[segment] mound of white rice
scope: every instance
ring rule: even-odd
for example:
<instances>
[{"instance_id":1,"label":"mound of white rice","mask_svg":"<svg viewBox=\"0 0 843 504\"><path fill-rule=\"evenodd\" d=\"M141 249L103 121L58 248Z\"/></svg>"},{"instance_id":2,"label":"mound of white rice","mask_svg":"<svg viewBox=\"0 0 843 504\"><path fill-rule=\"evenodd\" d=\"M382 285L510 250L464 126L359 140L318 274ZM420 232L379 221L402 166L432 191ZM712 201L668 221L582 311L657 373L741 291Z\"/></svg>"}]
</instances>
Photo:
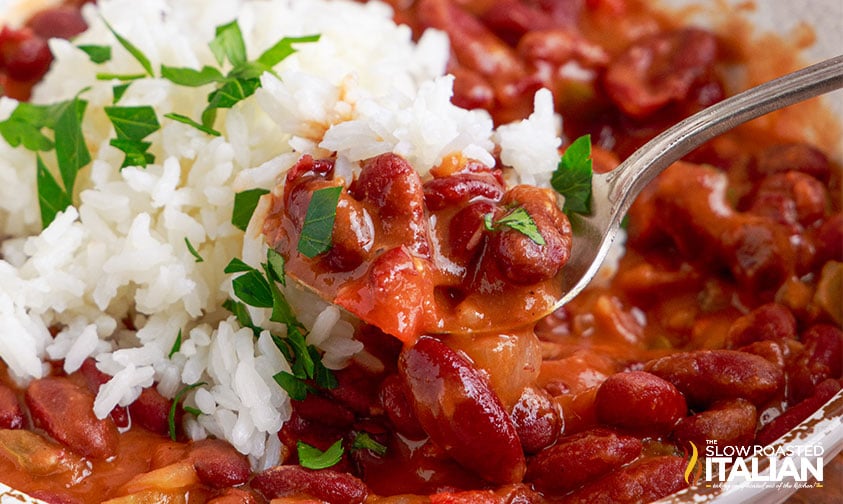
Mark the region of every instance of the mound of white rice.
<instances>
[{"instance_id":1,"label":"mound of white rice","mask_svg":"<svg viewBox=\"0 0 843 504\"><path fill-rule=\"evenodd\" d=\"M452 79L443 75L449 49L445 35L430 31L415 45L408 27L394 25L387 5L321 0L100 0L98 6L88 5L83 12L91 28L72 43L53 39L54 66L34 95L33 102L51 103L71 98L85 88L82 98L89 101L83 130L94 161L80 173L73 207L60 214L48 228L41 231L34 153L0 142L0 224L3 236L0 265L0 355L20 383L45 375L45 361L63 359L66 372L76 371L87 357L94 357L100 369L113 377L99 392L94 410L102 418L116 405L129 405L143 389L156 383L159 391L170 398L187 384L206 382L186 395L185 403L202 411L201 416L185 415L185 429L193 439L211 435L227 439L259 468L278 462L280 446L276 434L290 414L289 398L271 376L290 367L265 331L257 340L250 329L241 328L222 304L234 294L224 266L236 256L255 266L266 256L255 218L245 234L230 223L235 193L256 187L271 188L302 154L338 155L338 169L353 173L361 160L389 151L405 156L422 174L454 151L492 165L494 151L528 183L546 183L557 162L558 126L549 92L536 94L536 112L527 120L495 130L488 113L460 109L451 105ZM156 77L135 81L119 105L153 105L163 127L148 138L156 161L145 168L120 168L124 155L108 143L115 133L103 109L112 104L112 82L96 80L96 73L135 74L140 68L104 25L103 19L145 53L154 67L217 65L208 45L216 27L237 18L251 59L283 37L320 34L319 42L297 45L299 51L276 66L277 77L266 73L256 95L219 114L215 126L223 135L216 138L162 116L170 111L199 118L211 87L186 88ZM353 320L302 291L286 292L309 332L308 341L322 349L327 368L342 368L363 346L353 339ZM111 45L114 58L101 66L93 64L78 44ZM269 314L252 308L254 322L283 335L284 328L268 321ZM8 117L17 103L6 98L0 100L0 121ZM180 330L185 338L179 351L168 357ZM184 242L186 237L205 261L197 263Z\"/></svg>"}]
</instances>

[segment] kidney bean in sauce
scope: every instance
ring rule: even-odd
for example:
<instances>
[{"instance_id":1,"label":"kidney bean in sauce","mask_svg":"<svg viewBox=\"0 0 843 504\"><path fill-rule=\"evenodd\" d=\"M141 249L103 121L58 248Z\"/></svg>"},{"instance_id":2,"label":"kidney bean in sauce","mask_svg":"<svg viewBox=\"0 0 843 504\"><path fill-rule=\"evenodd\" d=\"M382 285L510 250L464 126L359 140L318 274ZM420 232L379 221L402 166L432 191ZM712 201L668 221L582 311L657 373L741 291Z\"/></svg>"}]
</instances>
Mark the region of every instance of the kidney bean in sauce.
<instances>
[{"instance_id":1,"label":"kidney bean in sauce","mask_svg":"<svg viewBox=\"0 0 843 504\"><path fill-rule=\"evenodd\" d=\"M331 249L311 259L296 251L312 191L344 183L333 178L333 160L314 160L306 155L288 172L281 195L274 198L263 229L268 242L286 258L287 271L364 320L407 342L426 331L438 332L443 329L456 332L529 323L549 307L561 287L560 273L569 257L573 239L569 221L557 205L553 191L526 186L505 187L500 169L454 155L432 171L434 177L424 182L408 162L395 154L384 154L363 162L358 177L343 187L336 210ZM494 222L517 207L527 211L542 241L509 227L494 228Z\"/></svg>"},{"instance_id":2,"label":"kidney bean in sauce","mask_svg":"<svg viewBox=\"0 0 843 504\"><path fill-rule=\"evenodd\" d=\"M654 401L678 405L675 388L693 405L685 417L677 406L660 424L660 442L680 453L687 443L716 439L723 444L767 444L799 423L840 390L842 322L821 288L843 258L840 170L818 146L778 139L768 131L746 135L738 130L688 157L696 163L662 176L631 209L628 248L614 283L591 289L535 328L544 358L540 374L518 394L507 362L481 367L456 345L442 353L457 354L465 379L448 372L450 390L467 389L467 383L483 383L483 398L474 405L495 404L493 396L515 397L505 409L491 408L506 426L490 436L502 437L515 462L498 474L462 453L461 462L492 480L518 479L524 458L526 483L491 486L448 456L449 443L427 438L432 422L419 423L405 380L395 370L400 347L366 335L377 331L363 325L358 334L370 353L386 360L384 373L370 373L372 393L350 406L345 395L298 404L281 435L287 451L301 438L324 448L342 436L347 442L363 429L389 448L385 458L365 451L327 471L309 471L289 462L256 474L241 488L210 488L243 482L247 475L243 459L223 443L178 444L161 438L167 406L147 390L132 407L113 411L109 420L131 429L119 436L115 465L78 454L101 445L99 429L89 417L81 434L64 427L49 427L58 440L30 431L29 417L51 426L59 409L44 410L45 396L36 390L28 405L10 382L0 404L0 470L13 485L52 502L81 502L68 483L93 466L103 493L115 493L102 479L123 482L152 468L182 467L192 482L190 498L210 502L263 502L272 496L359 503L374 492L431 494L402 496L408 502L593 502L601 498L623 503L656 499L684 487L685 458L650 453L621 412L608 411L596 392L645 368L673 385ZM717 67L724 62L719 41L711 33L674 27L632 0L569 2L427 0L398 6L397 17L416 27L431 25L445 29L457 49L448 69L456 75L455 103L488 108L498 122L524 116L531 111L533 91L543 85L553 90L569 138L590 131L599 145L623 157L667 123L724 95ZM493 238L483 224L485 214L498 215L506 191L500 171L471 162L437 171L429 182L397 180L395 174L410 174L400 159L384 158L367 166L376 181L342 193L334 250L317 262L325 276L362 270L371 258L377 222L368 229L366 201L382 211L406 243L404 257L436 260L431 237L445 244L452 262L467 271ZM9 96L26 97L37 76L24 82L13 78L41 75L49 63L43 25L57 14L48 11L20 30L0 32L0 82ZM290 173L289 213L300 226L312 189L333 183L333 162L303 158ZM452 305L464 300L465 288L456 275L439 270L434 295ZM85 375L67 378L77 388L61 394L90 396L103 381L86 362ZM431 228L419 216L432 211L448 218L447 234ZM559 70L573 62L594 79L574 80ZM611 25L613 15L626 20L630 32L594 29ZM379 180L393 172L394 191L378 192ZM630 66L642 54L656 57L638 73ZM723 375L738 379L737 396L718 380ZM53 26L53 36L74 23L71 15ZM340 371L340 383L354 383L353 369ZM278 228L266 234L270 242L291 230ZM410 293L424 293L427 283L417 281ZM670 75L669 84L659 89L659 75ZM79 436L94 441L89 448L78 441ZM397 201L400 216L388 210ZM680 57L695 47L694 58Z\"/></svg>"}]
</instances>

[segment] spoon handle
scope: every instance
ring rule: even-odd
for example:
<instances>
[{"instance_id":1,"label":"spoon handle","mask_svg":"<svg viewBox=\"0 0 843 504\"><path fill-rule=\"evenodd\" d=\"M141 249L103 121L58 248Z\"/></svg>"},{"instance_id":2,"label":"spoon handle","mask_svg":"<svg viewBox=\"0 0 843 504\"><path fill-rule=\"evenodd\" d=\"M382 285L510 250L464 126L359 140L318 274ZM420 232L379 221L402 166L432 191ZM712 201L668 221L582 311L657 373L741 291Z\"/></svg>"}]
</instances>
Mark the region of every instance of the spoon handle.
<instances>
[{"instance_id":1,"label":"spoon handle","mask_svg":"<svg viewBox=\"0 0 843 504\"><path fill-rule=\"evenodd\" d=\"M612 211L612 224L617 225L628 210L635 198L656 175L694 149L712 138L741 124L787 106L806 100L843 87L843 54L770 81L730 97L683 120L660 134L634 153L614 170L606 174L606 181L609 185L608 196Z\"/></svg>"}]
</instances>

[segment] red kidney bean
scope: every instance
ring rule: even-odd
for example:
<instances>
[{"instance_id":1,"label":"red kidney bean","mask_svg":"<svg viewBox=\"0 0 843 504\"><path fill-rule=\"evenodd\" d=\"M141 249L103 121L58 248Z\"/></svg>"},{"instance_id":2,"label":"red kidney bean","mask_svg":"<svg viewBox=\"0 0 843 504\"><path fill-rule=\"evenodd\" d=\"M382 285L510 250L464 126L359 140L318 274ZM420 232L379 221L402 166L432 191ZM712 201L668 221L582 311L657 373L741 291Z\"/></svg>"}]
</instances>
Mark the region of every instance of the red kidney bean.
<instances>
[{"instance_id":1,"label":"red kidney bean","mask_svg":"<svg viewBox=\"0 0 843 504\"><path fill-rule=\"evenodd\" d=\"M531 386L527 386L524 390L520 398L513 408L510 414L525 453L536 453L549 446L555 442L562 431L563 425L561 414L556 405L551 399L550 395L542 389Z\"/></svg>"},{"instance_id":2,"label":"red kidney bean","mask_svg":"<svg viewBox=\"0 0 843 504\"><path fill-rule=\"evenodd\" d=\"M162 395L153 387L143 389L139 397L127 407L134 422L150 431L163 435L167 435L169 430L169 414L172 404L172 400L167 398Z\"/></svg>"},{"instance_id":3,"label":"red kidney bean","mask_svg":"<svg viewBox=\"0 0 843 504\"><path fill-rule=\"evenodd\" d=\"M190 445L189 456L193 463L198 477L205 484L215 488L223 488L240 485L246 482L251 474L251 467L247 458L227 442L216 439L204 439Z\"/></svg>"},{"instance_id":4,"label":"red kidney bean","mask_svg":"<svg viewBox=\"0 0 843 504\"><path fill-rule=\"evenodd\" d=\"M93 413L94 396L86 390L61 377L48 377L32 381L26 391L25 398L36 427L42 428L51 436L78 454L94 458L108 458L116 453L119 437L116 426L110 418L100 420Z\"/></svg>"},{"instance_id":5,"label":"red kidney bean","mask_svg":"<svg viewBox=\"0 0 843 504\"><path fill-rule=\"evenodd\" d=\"M687 484L684 480L684 471L687 465L687 461L681 457L669 456L657 456L644 458L591 483L567 496L562 500L567 504L581 503L590 504L601 502L617 504L628 504L654 501L685 488Z\"/></svg>"},{"instance_id":6,"label":"red kidney bean","mask_svg":"<svg viewBox=\"0 0 843 504\"><path fill-rule=\"evenodd\" d=\"M824 217L830 206L830 201L828 192L823 183L812 176L798 171L788 171L788 172L772 174L763 179L756 191L750 212L766 216L778 222L786 224L798 223L806 227L811 225Z\"/></svg>"},{"instance_id":7,"label":"red kidney bean","mask_svg":"<svg viewBox=\"0 0 843 504\"><path fill-rule=\"evenodd\" d=\"M410 399L419 421L432 440L463 466L489 481L501 484L520 482L525 470L525 460L515 427L499 399L490 388L487 378L475 369L468 360L438 340L431 337L422 337L411 347L402 352L399 361L399 374L409 392Z\"/></svg>"},{"instance_id":8,"label":"red kidney bean","mask_svg":"<svg viewBox=\"0 0 843 504\"><path fill-rule=\"evenodd\" d=\"M448 34L452 49L459 63L488 78L502 79L523 74L522 65L514 50L508 46L477 19L457 4L447 0L421 0L417 5L418 16L422 26L440 29Z\"/></svg>"},{"instance_id":9,"label":"red kidney bean","mask_svg":"<svg viewBox=\"0 0 843 504\"><path fill-rule=\"evenodd\" d=\"M801 356L787 368L788 378L788 399L791 403L800 401L812 395L817 384L829 378L840 378L843 365L843 332L840 328L827 324L815 324L802 334L801 339L804 346L804 350Z\"/></svg>"},{"instance_id":10,"label":"red kidney bean","mask_svg":"<svg viewBox=\"0 0 843 504\"><path fill-rule=\"evenodd\" d=\"M517 284L529 284L552 278L557 274L569 259L572 243L572 232L569 220L557 206L555 196L548 190L530 186L520 185L509 190L502 199L501 205L521 205L534 221L545 242L542 246L520 231L508 228L502 229L492 234L489 243L491 253L504 276L510 281Z\"/></svg>"},{"instance_id":11,"label":"red kidney bean","mask_svg":"<svg viewBox=\"0 0 843 504\"><path fill-rule=\"evenodd\" d=\"M822 151L813 146L802 143L787 143L773 145L766 148L758 154L754 164L750 165L750 175L757 179L767 175L792 171L798 171L809 175L824 183L828 182L831 171L829 159Z\"/></svg>"},{"instance_id":12,"label":"red kidney bean","mask_svg":"<svg viewBox=\"0 0 843 504\"><path fill-rule=\"evenodd\" d=\"M337 386L327 392L331 398L344 408L351 411L361 417L371 416L372 408L377 402L381 379L385 373L369 369L356 362L352 361L350 365L334 373L337 380ZM394 342L399 340L389 337Z\"/></svg>"},{"instance_id":13,"label":"red kidney bean","mask_svg":"<svg viewBox=\"0 0 843 504\"><path fill-rule=\"evenodd\" d=\"M425 204L431 210L438 210L450 205L460 205L476 198L482 198L492 201L499 201L504 196L504 187L500 170L493 171L484 167L484 169L476 169L472 171L461 172L442 177L436 177L426 182L423 186Z\"/></svg>"},{"instance_id":14,"label":"red kidney bean","mask_svg":"<svg viewBox=\"0 0 843 504\"><path fill-rule=\"evenodd\" d=\"M757 341L788 338L792 339L796 338L796 320L793 314L786 306L776 303L767 303L736 319L730 327L726 339L726 348L738 348Z\"/></svg>"},{"instance_id":15,"label":"red kidney bean","mask_svg":"<svg viewBox=\"0 0 843 504\"><path fill-rule=\"evenodd\" d=\"M575 60L586 66L600 68L605 67L609 62L610 57L602 47L592 43L575 31L567 29L551 28L550 29L533 31L527 34L519 41L517 49L519 54L528 61L537 61L550 63L560 67L572 60Z\"/></svg>"},{"instance_id":16,"label":"red kidney bean","mask_svg":"<svg viewBox=\"0 0 843 504\"><path fill-rule=\"evenodd\" d=\"M717 53L717 40L711 33L695 28L686 28L681 30L654 35L634 44L609 64L603 80L608 97L626 114L639 118L646 117L669 103L685 99L694 83L710 72Z\"/></svg>"},{"instance_id":17,"label":"red kidney bean","mask_svg":"<svg viewBox=\"0 0 843 504\"><path fill-rule=\"evenodd\" d=\"M488 110L494 106L495 100L495 92L494 88L487 79L475 71L451 62L448 67L448 72L454 75L454 88L452 100L453 104L459 107L471 110L480 108Z\"/></svg>"},{"instance_id":18,"label":"red kidney bean","mask_svg":"<svg viewBox=\"0 0 843 504\"><path fill-rule=\"evenodd\" d=\"M26 25L30 28L39 36L45 39L54 37L66 39L69 39L81 33L87 29L87 25L84 20L79 9L72 6L59 6L39 11L28 20Z\"/></svg>"},{"instance_id":19,"label":"red kidney bean","mask_svg":"<svg viewBox=\"0 0 843 504\"><path fill-rule=\"evenodd\" d=\"M281 465L269 469L254 476L250 483L251 487L258 491L268 500L289 496L299 496L310 497L336 504L362 504L366 499L368 492L366 485L360 480L350 474L338 472L327 469L315 471L292 465Z\"/></svg>"},{"instance_id":20,"label":"red kidney bean","mask_svg":"<svg viewBox=\"0 0 843 504\"><path fill-rule=\"evenodd\" d=\"M354 423L355 417L353 412L334 400L314 394L308 394L304 400L291 400L293 408L299 416L308 421L322 424L327 426L345 428L349 427Z\"/></svg>"},{"instance_id":21,"label":"red kidney bean","mask_svg":"<svg viewBox=\"0 0 843 504\"><path fill-rule=\"evenodd\" d=\"M89 390L95 395L98 393L100 386L107 382L111 377L96 367L96 361L92 358L86 358L78 372L84 377ZM130 427L130 420L128 411L125 407L117 405L112 410L110 415L117 427L122 429Z\"/></svg>"},{"instance_id":22,"label":"red kidney bean","mask_svg":"<svg viewBox=\"0 0 843 504\"><path fill-rule=\"evenodd\" d=\"M612 375L604 381L598 390L595 399L595 406L597 418L601 423L635 431L655 433L668 433L678 421L687 415L687 407L685 398L671 383L655 375L641 371L631 371Z\"/></svg>"},{"instance_id":23,"label":"red kidney bean","mask_svg":"<svg viewBox=\"0 0 843 504\"><path fill-rule=\"evenodd\" d=\"M516 46L519 40L525 35L534 30L539 30L553 28L555 24L554 19L536 5L520 0L501 0L492 3L490 7L482 14L481 19L485 25L510 46Z\"/></svg>"},{"instance_id":24,"label":"red kidney bean","mask_svg":"<svg viewBox=\"0 0 843 504\"><path fill-rule=\"evenodd\" d=\"M814 240L816 249L815 254L815 261L819 266L828 261L843 261L843 213L837 212L824 221L820 227L814 233Z\"/></svg>"},{"instance_id":25,"label":"red kidney bean","mask_svg":"<svg viewBox=\"0 0 843 504\"><path fill-rule=\"evenodd\" d=\"M52 55L47 44L46 40L36 35L28 27L17 30L2 26L0 30L0 67L5 68L6 74L13 79L20 81L28 81L40 78L47 72L52 61Z\"/></svg>"},{"instance_id":26,"label":"red kidney bean","mask_svg":"<svg viewBox=\"0 0 843 504\"><path fill-rule=\"evenodd\" d=\"M714 404L710 409L680 420L673 432L673 438L679 448L687 448L690 442L694 442L698 449L702 449L708 440L716 440L719 446L743 446L752 443L755 437L757 418L757 412L754 405L744 399L735 399Z\"/></svg>"},{"instance_id":27,"label":"red kidney bean","mask_svg":"<svg viewBox=\"0 0 843 504\"><path fill-rule=\"evenodd\" d=\"M529 462L525 480L531 483L539 491L557 494L565 493L586 483L607 474L638 457L642 449L642 442L636 437L619 434L613 431L600 428L561 438L556 444L538 453Z\"/></svg>"},{"instance_id":28,"label":"red kidney bean","mask_svg":"<svg viewBox=\"0 0 843 504\"><path fill-rule=\"evenodd\" d=\"M332 235L332 244L324 259L330 268L335 271L349 271L360 265L370 256L374 242L375 232L372 218L362 204L349 196L344 190L340 195L336 209L335 220Z\"/></svg>"},{"instance_id":29,"label":"red kidney bean","mask_svg":"<svg viewBox=\"0 0 843 504\"><path fill-rule=\"evenodd\" d=\"M749 292L760 292L777 289L785 280L794 274L796 259L794 248L784 228L767 219L749 214L739 214L721 236L721 252L735 277Z\"/></svg>"},{"instance_id":30,"label":"red kidney bean","mask_svg":"<svg viewBox=\"0 0 843 504\"><path fill-rule=\"evenodd\" d=\"M417 417L416 417L405 386L401 378L396 374L388 377L383 381L380 393L380 402L384 410L394 427L395 431L411 439L421 439L427 436Z\"/></svg>"},{"instance_id":31,"label":"red kidney bean","mask_svg":"<svg viewBox=\"0 0 843 504\"><path fill-rule=\"evenodd\" d=\"M651 361L643 369L672 383L684 394L689 403L693 407L710 405L719 400L727 399L744 398L757 405L771 398L783 389L784 379L782 370L762 357L748 353L731 350L701 350L674 354Z\"/></svg>"},{"instance_id":32,"label":"red kidney bean","mask_svg":"<svg viewBox=\"0 0 843 504\"><path fill-rule=\"evenodd\" d=\"M334 160L317 160L309 155L304 155L299 160L287 173L285 179L283 197L284 208L297 230L302 228L311 197L311 192L319 188L334 185L329 183L329 179L333 173L334 167Z\"/></svg>"},{"instance_id":33,"label":"red kidney bean","mask_svg":"<svg viewBox=\"0 0 843 504\"><path fill-rule=\"evenodd\" d=\"M414 252L422 256L428 256L429 250L428 231L424 214L424 200L422 184L419 174L405 159L397 155L389 153L364 161L359 177L352 183L349 189L350 194L358 200L370 202L378 208L384 233L407 247Z\"/></svg>"},{"instance_id":34,"label":"red kidney bean","mask_svg":"<svg viewBox=\"0 0 843 504\"><path fill-rule=\"evenodd\" d=\"M21 407L20 403L14 390L7 386L0 384L0 429L18 429L23 428L25 419L24 413Z\"/></svg>"},{"instance_id":35,"label":"red kidney bean","mask_svg":"<svg viewBox=\"0 0 843 504\"><path fill-rule=\"evenodd\" d=\"M484 219L486 215L491 213L494 219L500 215L500 209L495 204L485 201L477 201L470 204L456 213L450 221L448 229L451 255L463 261L470 261L482 248L487 232Z\"/></svg>"},{"instance_id":36,"label":"red kidney bean","mask_svg":"<svg viewBox=\"0 0 843 504\"><path fill-rule=\"evenodd\" d=\"M828 379L817 385L813 395L790 407L777 417L763 427L756 436L756 443L760 445L768 445L792 429L815 412L842 388L838 380Z\"/></svg>"}]
</instances>

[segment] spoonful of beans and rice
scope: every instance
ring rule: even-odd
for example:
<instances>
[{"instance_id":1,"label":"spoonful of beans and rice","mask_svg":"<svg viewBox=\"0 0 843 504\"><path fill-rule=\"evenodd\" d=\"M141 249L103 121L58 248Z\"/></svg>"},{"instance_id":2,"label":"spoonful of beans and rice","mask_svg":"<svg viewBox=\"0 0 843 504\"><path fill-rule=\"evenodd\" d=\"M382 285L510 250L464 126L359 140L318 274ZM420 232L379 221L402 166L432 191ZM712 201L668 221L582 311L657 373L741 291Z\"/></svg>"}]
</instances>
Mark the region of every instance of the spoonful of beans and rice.
<instances>
[{"instance_id":1,"label":"spoonful of beans and rice","mask_svg":"<svg viewBox=\"0 0 843 504\"><path fill-rule=\"evenodd\" d=\"M405 159L389 152L367 160L352 181L336 174L334 160L304 156L288 173L284 184L275 190L263 227L268 244L284 257L286 274L327 300L408 343L423 333L473 333L527 327L575 297L597 274L633 200L657 174L706 141L745 122L781 108L843 87L843 56L838 56L735 95L676 124L639 149L617 168L607 173L592 174L589 138L576 139L565 151L549 188L506 184L506 168L492 167L457 154L444 159L425 181Z\"/></svg>"}]
</instances>

